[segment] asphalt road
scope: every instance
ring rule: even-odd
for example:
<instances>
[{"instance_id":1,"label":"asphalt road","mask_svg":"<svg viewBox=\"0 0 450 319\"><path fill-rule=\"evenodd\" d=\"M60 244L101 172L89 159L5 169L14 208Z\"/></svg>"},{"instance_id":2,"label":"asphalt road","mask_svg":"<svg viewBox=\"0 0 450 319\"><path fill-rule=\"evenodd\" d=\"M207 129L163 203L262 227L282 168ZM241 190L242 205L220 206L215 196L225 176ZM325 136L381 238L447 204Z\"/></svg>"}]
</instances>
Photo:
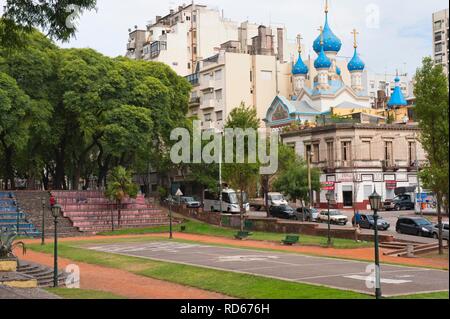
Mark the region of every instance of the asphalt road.
<instances>
[{"instance_id":1,"label":"asphalt road","mask_svg":"<svg viewBox=\"0 0 450 319\"><path fill-rule=\"evenodd\" d=\"M90 245L86 247L92 250L130 256L209 268L274 278L287 281L319 285L365 293L372 294L374 290L372 265L366 262L353 261L275 252L266 252L254 250L172 242L148 242L144 243L129 243ZM381 270L381 279L383 296L391 296L449 290L449 271L444 271L400 266L382 265Z\"/></svg>"},{"instance_id":2,"label":"asphalt road","mask_svg":"<svg viewBox=\"0 0 450 319\"><path fill-rule=\"evenodd\" d=\"M383 219L390 223L391 226L389 230L380 232L380 233L391 235L400 240L410 241L422 243L426 244L438 242L436 239L432 238L421 237L409 235L400 234L396 232L395 227L399 216L417 216L414 211L382 211L378 213ZM346 226L342 226L332 225L332 228L343 228L341 227L352 228L351 221L354 215L353 210L342 210L340 211L349 218L349 222ZM248 216L257 217L266 217L266 212L260 212L252 211L248 213ZM374 230L361 229L362 233L372 234ZM323 228L327 228L327 224L319 224L319 227ZM368 211L361 211L361 213L373 214L372 212ZM448 221L448 218L444 218L444 220Z\"/></svg>"}]
</instances>

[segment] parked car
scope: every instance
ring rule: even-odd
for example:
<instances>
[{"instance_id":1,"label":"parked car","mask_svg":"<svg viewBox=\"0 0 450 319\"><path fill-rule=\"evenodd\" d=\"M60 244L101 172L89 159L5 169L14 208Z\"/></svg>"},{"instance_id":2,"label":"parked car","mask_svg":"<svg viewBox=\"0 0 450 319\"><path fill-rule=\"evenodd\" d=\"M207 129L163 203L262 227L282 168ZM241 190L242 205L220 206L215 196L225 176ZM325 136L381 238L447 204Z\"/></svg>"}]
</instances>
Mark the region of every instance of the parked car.
<instances>
[{"instance_id":1,"label":"parked car","mask_svg":"<svg viewBox=\"0 0 450 319\"><path fill-rule=\"evenodd\" d=\"M413 199L411 195L407 194L403 194L403 195L396 196L394 199L390 200L386 200L384 203L384 208L386 211L397 210L395 211L408 210L414 210L415 208L415 204Z\"/></svg>"},{"instance_id":2,"label":"parked car","mask_svg":"<svg viewBox=\"0 0 450 319\"><path fill-rule=\"evenodd\" d=\"M364 229L374 229L375 219L374 221L374 216L372 215L361 214L361 219L359 223L360 227ZM385 220L381 218L379 218L377 223L378 227L379 230L386 231L390 228L390 224ZM352 221L352 225L355 226L355 217L353 217Z\"/></svg>"},{"instance_id":3,"label":"parked car","mask_svg":"<svg viewBox=\"0 0 450 319\"><path fill-rule=\"evenodd\" d=\"M312 209L304 207L301 207L296 210L300 218L300 220L302 220L310 222L316 222L318 221L319 213L316 209L312 208Z\"/></svg>"},{"instance_id":4,"label":"parked car","mask_svg":"<svg viewBox=\"0 0 450 319\"><path fill-rule=\"evenodd\" d=\"M396 231L401 234L406 234L419 236L424 237L433 237L433 224L425 218L419 217L399 217L396 227Z\"/></svg>"},{"instance_id":5,"label":"parked car","mask_svg":"<svg viewBox=\"0 0 450 319\"><path fill-rule=\"evenodd\" d=\"M163 201L166 203L170 205L175 206L179 205L179 203L178 199L171 195L170 195Z\"/></svg>"},{"instance_id":6,"label":"parked car","mask_svg":"<svg viewBox=\"0 0 450 319\"><path fill-rule=\"evenodd\" d=\"M444 222L443 225L442 237L443 239L448 241L449 239L449 222ZM437 223L433 228L433 237L437 239L439 238L439 226Z\"/></svg>"},{"instance_id":7,"label":"parked car","mask_svg":"<svg viewBox=\"0 0 450 319\"><path fill-rule=\"evenodd\" d=\"M348 217L344 215L340 212L336 210L331 210L330 213L330 223L332 224L343 225L345 226L348 222ZM318 221L328 223L328 211L323 211L319 214Z\"/></svg>"},{"instance_id":8,"label":"parked car","mask_svg":"<svg viewBox=\"0 0 450 319\"><path fill-rule=\"evenodd\" d=\"M269 210L271 216L274 217L284 219L298 220L298 216L295 210L291 207L287 205L282 205L280 206L272 206Z\"/></svg>"},{"instance_id":9,"label":"parked car","mask_svg":"<svg viewBox=\"0 0 450 319\"><path fill-rule=\"evenodd\" d=\"M185 196L180 198L180 203L188 208L199 208L201 207L201 203L200 202L195 200L194 197L191 197Z\"/></svg>"}]
</instances>

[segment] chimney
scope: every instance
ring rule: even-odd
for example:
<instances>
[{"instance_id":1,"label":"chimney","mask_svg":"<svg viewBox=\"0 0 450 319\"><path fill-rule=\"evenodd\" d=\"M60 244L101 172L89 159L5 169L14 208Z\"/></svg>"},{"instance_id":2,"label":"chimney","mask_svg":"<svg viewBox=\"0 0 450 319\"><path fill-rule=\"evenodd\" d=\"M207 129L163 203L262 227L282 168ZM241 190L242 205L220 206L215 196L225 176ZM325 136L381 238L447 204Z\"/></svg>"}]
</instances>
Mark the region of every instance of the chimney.
<instances>
[{"instance_id":1,"label":"chimney","mask_svg":"<svg viewBox=\"0 0 450 319\"><path fill-rule=\"evenodd\" d=\"M173 15L174 13L174 9L170 9L170 15Z\"/></svg>"},{"instance_id":2,"label":"chimney","mask_svg":"<svg viewBox=\"0 0 450 319\"><path fill-rule=\"evenodd\" d=\"M159 16L156 16L156 23L158 23L161 19L163 17Z\"/></svg>"},{"instance_id":3,"label":"chimney","mask_svg":"<svg viewBox=\"0 0 450 319\"><path fill-rule=\"evenodd\" d=\"M284 62L284 32L283 28L277 28L277 37L278 55L278 59L279 61Z\"/></svg>"}]
</instances>

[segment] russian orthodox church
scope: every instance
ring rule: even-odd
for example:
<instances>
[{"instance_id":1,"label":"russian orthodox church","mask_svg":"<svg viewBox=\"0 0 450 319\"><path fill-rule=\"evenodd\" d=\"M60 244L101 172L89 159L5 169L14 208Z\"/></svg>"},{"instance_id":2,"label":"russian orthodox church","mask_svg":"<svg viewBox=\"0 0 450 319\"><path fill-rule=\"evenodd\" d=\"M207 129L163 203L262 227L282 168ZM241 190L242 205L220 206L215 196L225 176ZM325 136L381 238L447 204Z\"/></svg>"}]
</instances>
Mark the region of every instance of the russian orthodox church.
<instances>
[{"instance_id":1,"label":"russian orthodox church","mask_svg":"<svg viewBox=\"0 0 450 319\"><path fill-rule=\"evenodd\" d=\"M317 55L313 65L317 74L311 81L307 81L312 73L302 59L301 44L300 42L298 58L292 69L293 97L277 96L269 107L265 121L268 127L280 127L289 125L294 122L307 122L314 123L318 117L331 114L332 110L338 113L357 111L371 113L372 107L369 96L363 84L363 76L365 65L358 53L358 48L356 38L356 29L353 33L355 37L353 58L348 62L347 67L352 82L347 84L343 81L342 72L337 63L337 57L342 47L342 42L333 32L329 23L328 6L325 8L325 22L320 34L313 44L313 48Z\"/></svg>"}]
</instances>

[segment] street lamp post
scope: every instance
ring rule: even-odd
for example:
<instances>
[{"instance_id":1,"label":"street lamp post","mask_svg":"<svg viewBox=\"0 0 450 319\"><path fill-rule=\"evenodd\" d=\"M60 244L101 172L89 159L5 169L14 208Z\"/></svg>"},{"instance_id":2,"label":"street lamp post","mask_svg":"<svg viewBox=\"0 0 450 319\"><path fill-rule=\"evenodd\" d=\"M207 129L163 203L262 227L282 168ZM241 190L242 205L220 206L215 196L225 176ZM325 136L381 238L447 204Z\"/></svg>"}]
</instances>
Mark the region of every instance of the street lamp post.
<instances>
[{"instance_id":1,"label":"street lamp post","mask_svg":"<svg viewBox=\"0 0 450 319\"><path fill-rule=\"evenodd\" d=\"M61 213L61 209L62 209L60 205L56 204L57 205L53 205L52 210L51 208L53 219L54 217L54 270L53 287L58 287L58 260L57 239L57 226L58 222L57 220Z\"/></svg>"},{"instance_id":2,"label":"street lamp post","mask_svg":"<svg viewBox=\"0 0 450 319\"><path fill-rule=\"evenodd\" d=\"M219 150L219 191L220 211L221 215L223 212L223 198L222 194L223 188L222 190L223 185L222 180L222 156L223 158L222 149L222 141L224 133L224 131L219 129L216 129L215 132L216 134L220 134L221 138L221 142Z\"/></svg>"},{"instance_id":3,"label":"street lamp post","mask_svg":"<svg viewBox=\"0 0 450 319\"><path fill-rule=\"evenodd\" d=\"M378 228L378 212L381 207L381 196L374 189L374 193L369 197L370 206L374 213L374 225L375 247L375 281L376 289L375 291L376 299L381 299L382 294L381 291L381 279L380 268L379 251Z\"/></svg>"},{"instance_id":4,"label":"street lamp post","mask_svg":"<svg viewBox=\"0 0 450 319\"><path fill-rule=\"evenodd\" d=\"M312 185L311 166L312 158L314 155L314 153L310 151L308 151L307 154L307 160L308 178L308 184L309 196L310 208L311 210L314 206L313 195Z\"/></svg>"},{"instance_id":5,"label":"street lamp post","mask_svg":"<svg viewBox=\"0 0 450 319\"><path fill-rule=\"evenodd\" d=\"M41 197L42 213L42 220L41 237L41 245L45 245L45 208L46 202L44 197Z\"/></svg>"},{"instance_id":6,"label":"street lamp post","mask_svg":"<svg viewBox=\"0 0 450 319\"><path fill-rule=\"evenodd\" d=\"M330 211L330 203L332 199L333 194L329 191L326 193L326 197L328 209L328 242L327 240L328 247L331 247L331 228Z\"/></svg>"}]
</instances>

